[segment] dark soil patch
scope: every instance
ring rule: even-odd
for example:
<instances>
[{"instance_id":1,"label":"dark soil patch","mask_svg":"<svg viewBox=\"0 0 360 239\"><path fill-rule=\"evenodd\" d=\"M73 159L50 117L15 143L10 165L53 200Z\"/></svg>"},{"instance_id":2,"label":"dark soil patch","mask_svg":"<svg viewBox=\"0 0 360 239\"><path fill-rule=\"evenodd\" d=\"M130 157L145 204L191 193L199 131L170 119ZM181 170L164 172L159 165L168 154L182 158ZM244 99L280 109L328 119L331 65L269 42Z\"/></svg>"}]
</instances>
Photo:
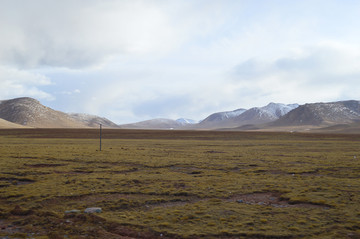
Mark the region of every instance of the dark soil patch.
<instances>
[{"instance_id":1,"label":"dark soil patch","mask_svg":"<svg viewBox=\"0 0 360 239\"><path fill-rule=\"evenodd\" d=\"M65 166L68 164L50 164L40 163L38 164L25 164L23 165L28 167L35 168L39 168L50 167L54 167Z\"/></svg>"},{"instance_id":2,"label":"dark soil patch","mask_svg":"<svg viewBox=\"0 0 360 239\"><path fill-rule=\"evenodd\" d=\"M24 185L34 183L35 181L30 179L24 178L0 178L0 181L6 182L13 185ZM2 185L2 187L5 187L10 185Z\"/></svg>"},{"instance_id":3,"label":"dark soil patch","mask_svg":"<svg viewBox=\"0 0 360 239\"><path fill-rule=\"evenodd\" d=\"M136 168L131 168L133 169L125 170L115 171L111 171L111 173L118 174L124 174L138 171L140 169Z\"/></svg>"},{"instance_id":4,"label":"dark soil patch","mask_svg":"<svg viewBox=\"0 0 360 239\"><path fill-rule=\"evenodd\" d=\"M17 180L16 185L25 185L30 184L36 182L34 180L26 179L18 179L18 182Z\"/></svg>"},{"instance_id":5,"label":"dark soil patch","mask_svg":"<svg viewBox=\"0 0 360 239\"><path fill-rule=\"evenodd\" d=\"M210 150L212 151L207 151L204 153L213 153L211 154L216 153L226 153L222 151L216 151Z\"/></svg>"},{"instance_id":6,"label":"dark soil patch","mask_svg":"<svg viewBox=\"0 0 360 239\"><path fill-rule=\"evenodd\" d=\"M5 233L7 235L11 235L17 233L21 233L22 231L22 229L20 227L16 226L11 223L4 220L0 220L0 233ZM4 238L6 238L5 236Z\"/></svg>"}]
</instances>

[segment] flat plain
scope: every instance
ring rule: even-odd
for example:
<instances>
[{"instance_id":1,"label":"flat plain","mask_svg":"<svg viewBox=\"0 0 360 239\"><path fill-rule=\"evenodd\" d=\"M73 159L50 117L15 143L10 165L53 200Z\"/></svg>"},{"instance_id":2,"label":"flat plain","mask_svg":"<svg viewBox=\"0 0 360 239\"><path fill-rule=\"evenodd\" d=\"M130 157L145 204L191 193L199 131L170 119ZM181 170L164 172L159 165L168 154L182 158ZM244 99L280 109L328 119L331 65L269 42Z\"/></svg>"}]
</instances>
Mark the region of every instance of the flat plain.
<instances>
[{"instance_id":1,"label":"flat plain","mask_svg":"<svg viewBox=\"0 0 360 239\"><path fill-rule=\"evenodd\" d=\"M0 237L19 238L237 238L360 238L360 134L321 134L299 133L248 132L192 131L103 130L102 151L99 150L99 131L92 129L1 129L0 137ZM90 207L101 207L101 213L86 214L84 210Z\"/></svg>"}]
</instances>

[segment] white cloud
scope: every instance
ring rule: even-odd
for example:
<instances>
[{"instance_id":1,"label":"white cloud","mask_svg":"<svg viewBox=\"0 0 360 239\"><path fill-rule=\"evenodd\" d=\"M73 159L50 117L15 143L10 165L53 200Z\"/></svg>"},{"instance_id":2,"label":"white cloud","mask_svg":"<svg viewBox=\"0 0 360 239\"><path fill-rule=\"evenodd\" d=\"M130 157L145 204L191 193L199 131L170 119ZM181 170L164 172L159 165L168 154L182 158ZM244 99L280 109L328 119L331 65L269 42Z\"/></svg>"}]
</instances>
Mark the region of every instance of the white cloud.
<instances>
[{"instance_id":1,"label":"white cloud","mask_svg":"<svg viewBox=\"0 0 360 239\"><path fill-rule=\"evenodd\" d=\"M18 97L23 96L27 96L36 98L41 99L53 100L54 99L52 95L43 91L38 88L39 87L51 84L51 81L46 76L31 72L18 70L10 67L0 66L0 89L4 89L0 91L0 99L5 99Z\"/></svg>"},{"instance_id":2,"label":"white cloud","mask_svg":"<svg viewBox=\"0 0 360 239\"><path fill-rule=\"evenodd\" d=\"M69 95L78 94L82 92L78 89L74 89L76 90L68 91L62 91L58 93L65 95Z\"/></svg>"},{"instance_id":3,"label":"white cloud","mask_svg":"<svg viewBox=\"0 0 360 239\"><path fill-rule=\"evenodd\" d=\"M36 1L10 1L1 3L0 14L0 28L3 32L0 41L0 61L26 67L53 66L76 68L99 64L115 55L128 54L142 54L149 53L158 54L177 46L182 38L168 17L160 1L155 4L149 1L53 1Z\"/></svg>"},{"instance_id":4,"label":"white cloud","mask_svg":"<svg viewBox=\"0 0 360 239\"><path fill-rule=\"evenodd\" d=\"M356 46L344 45L332 42L328 42L319 44L315 46L298 49L295 54L276 59L272 61L258 62L255 60L244 62L236 67L233 72L233 86L240 91L244 89L256 90L264 96L260 101L264 103L271 101L280 101L286 103L308 103L320 101L332 101L344 99L355 99L359 97L353 93L360 88L358 82L360 78L360 49Z\"/></svg>"}]
</instances>

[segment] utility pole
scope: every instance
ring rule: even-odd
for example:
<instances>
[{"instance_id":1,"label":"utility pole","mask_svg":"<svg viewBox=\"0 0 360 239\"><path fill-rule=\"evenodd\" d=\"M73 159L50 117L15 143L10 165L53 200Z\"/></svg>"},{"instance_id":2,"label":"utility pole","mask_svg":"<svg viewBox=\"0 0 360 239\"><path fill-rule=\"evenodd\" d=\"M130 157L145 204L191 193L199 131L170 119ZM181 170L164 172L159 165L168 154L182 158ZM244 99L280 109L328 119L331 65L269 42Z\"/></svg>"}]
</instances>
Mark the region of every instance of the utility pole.
<instances>
[{"instance_id":1,"label":"utility pole","mask_svg":"<svg viewBox=\"0 0 360 239\"><path fill-rule=\"evenodd\" d=\"M99 134L100 138L100 152L102 148L102 141L101 143L102 139L102 124L100 124L100 136Z\"/></svg>"}]
</instances>

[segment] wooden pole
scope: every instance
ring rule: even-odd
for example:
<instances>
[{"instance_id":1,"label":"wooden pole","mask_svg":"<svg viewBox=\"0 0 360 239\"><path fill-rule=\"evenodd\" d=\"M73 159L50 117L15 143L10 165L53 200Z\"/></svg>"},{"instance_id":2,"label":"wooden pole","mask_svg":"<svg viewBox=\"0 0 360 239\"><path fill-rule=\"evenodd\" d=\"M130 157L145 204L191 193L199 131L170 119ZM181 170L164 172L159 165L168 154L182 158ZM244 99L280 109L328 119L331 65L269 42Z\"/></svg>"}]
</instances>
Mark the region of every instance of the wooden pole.
<instances>
[{"instance_id":1,"label":"wooden pole","mask_svg":"<svg viewBox=\"0 0 360 239\"><path fill-rule=\"evenodd\" d=\"M100 152L102 148L102 141L101 143L102 139L102 124L100 124Z\"/></svg>"}]
</instances>

